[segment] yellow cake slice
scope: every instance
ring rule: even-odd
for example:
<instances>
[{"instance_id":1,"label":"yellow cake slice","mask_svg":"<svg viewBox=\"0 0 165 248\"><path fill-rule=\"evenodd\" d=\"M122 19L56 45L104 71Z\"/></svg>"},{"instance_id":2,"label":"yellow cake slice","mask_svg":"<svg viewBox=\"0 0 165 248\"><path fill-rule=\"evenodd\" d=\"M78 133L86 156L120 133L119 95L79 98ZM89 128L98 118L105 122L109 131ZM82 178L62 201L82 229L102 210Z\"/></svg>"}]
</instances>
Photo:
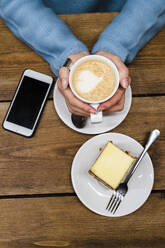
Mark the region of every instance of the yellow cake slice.
<instances>
[{"instance_id":1,"label":"yellow cake slice","mask_svg":"<svg viewBox=\"0 0 165 248\"><path fill-rule=\"evenodd\" d=\"M113 189L116 189L122 181L123 179L126 175L129 169L135 161L137 159L133 157L119 148L111 142L108 142L103 150L89 171L89 175L90 174L103 183L109 187Z\"/></svg>"}]
</instances>

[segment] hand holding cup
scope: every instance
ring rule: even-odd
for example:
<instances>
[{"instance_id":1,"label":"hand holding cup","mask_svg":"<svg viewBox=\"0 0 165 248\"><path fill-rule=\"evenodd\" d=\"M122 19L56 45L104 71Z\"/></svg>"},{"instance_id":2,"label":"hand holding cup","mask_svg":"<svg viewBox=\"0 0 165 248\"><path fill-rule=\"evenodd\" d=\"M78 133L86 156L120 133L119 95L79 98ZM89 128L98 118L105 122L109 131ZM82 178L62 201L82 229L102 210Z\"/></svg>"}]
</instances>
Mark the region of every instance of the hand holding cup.
<instances>
[{"instance_id":1,"label":"hand holding cup","mask_svg":"<svg viewBox=\"0 0 165 248\"><path fill-rule=\"evenodd\" d=\"M70 112L75 114L76 115L86 116L90 116L90 113L96 113L96 110L93 108L88 104L83 102L76 97L72 92L69 86L69 76L70 72L68 68L64 67L61 67L59 73L59 78L57 82L58 83L58 87L61 93L64 97L65 98L66 104ZM89 55L89 54L87 51L84 51L68 56L72 61L72 65L73 64L78 60L83 57Z\"/></svg>"},{"instance_id":2,"label":"hand holding cup","mask_svg":"<svg viewBox=\"0 0 165 248\"><path fill-rule=\"evenodd\" d=\"M129 74L128 68L126 67L119 57L115 55L108 52L102 51L101 51L97 53L97 54L105 57L112 61L116 66L119 72L120 80L120 85L118 89L114 95L108 100L104 102L99 104L98 110L105 110L109 112L113 112L122 110L124 106L125 88L127 88L129 85L131 81ZM72 92L70 88L68 87L69 81L69 69L64 67L63 66L60 70L60 77L58 81L58 85L60 92L64 95L66 103L70 112L79 115L89 116L91 112L92 113L96 113L96 111L93 107L77 98ZM73 63L73 64L78 60L83 57L89 55L89 53L85 51L79 53L68 56L68 57L72 59Z\"/></svg>"},{"instance_id":3,"label":"hand holding cup","mask_svg":"<svg viewBox=\"0 0 165 248\"><path fill-rule=\"evenodd\" d=\"M105 57L98 55L90 55L80 59L72 66L69 77L69 85L73 93L76 97L82 101L91 105L97 111L99 104L106 101L112 97L118 89L119 85L119 74L117 69L113 62ZM93 123L102 122L102 112L100 111L95 114L91 114L91 122Z\"/></svg>"}]
</instances>

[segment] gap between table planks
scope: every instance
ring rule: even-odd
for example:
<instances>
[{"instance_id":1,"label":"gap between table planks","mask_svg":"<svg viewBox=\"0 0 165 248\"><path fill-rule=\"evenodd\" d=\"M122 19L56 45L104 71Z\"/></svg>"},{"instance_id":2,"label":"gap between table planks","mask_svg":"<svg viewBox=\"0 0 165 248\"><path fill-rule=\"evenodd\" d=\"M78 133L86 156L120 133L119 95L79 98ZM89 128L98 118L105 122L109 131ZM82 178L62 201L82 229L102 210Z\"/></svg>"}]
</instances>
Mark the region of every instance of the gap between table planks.
<instances>
[{"instance_id":1,"label":"gap between table planks","mask_svg":"<svg viewBox=\"0 0 165 248\"><path fill-rule=\"evenodd\" d=\"M0 140L4 142L0 142L0 195L34 194L51 193L57 193L74 192L71 183L70 172L72 161L80 146L92 136L77 133L64 125L57 115L54 108L53 101L48 101L43 115L34 138L28 139L0 129ZM155 176L154 190L165 190L165 169L164 165L165 157L164 151L165 143L165 117L164 113L165 101L165 96L158 97L137 97L133 98L133 103L130 112L124 122L112 131L122 133L132 137L144 145L149 131L155 128L160 128L161 136L151 148L149 152L153 161ZM10 103L0 103L1 108L0 119L3 119Z\"/></svg>"},{"instance_id":2,"label":"gap between table planks","mask_svg":"<svg viewBox=\"0 0 165 248\"><path fill-rule=\"evenodd\" d=\"M0 100L11 100L12 97L22 72L26 68L30 68L54 76L50 69L48 64L30 48L16 38L8 29L0 19L0 67L1 65L0 74ZM165 94L165 62L165 26L138 54L133 62L129 66L132 82L133 94ZM90 13L86 14L59 15L68 25L76 36L81 40L91 49L98 38L100 33L112 20L117 13ZM50 96L52 98L52 91Z\"/></svg>"},{"instance_id":3,"label":"gap between table planks","mask_svg":"<svg viewBox=\"0 0 165 248\"><path fill-rule=\"evenodd\" d=\"M154 247L164 248L165 237L164 232L165 225L164 220L164 213L165 209L164 202L164 192L151 195L146 203L138 210L136 212L121 218L110 218L97 215L93 213L83 206L76 197L52 198L20 199L9 199L1 200L0 209L0 247L5 248L20 248L24 247L28 248L39 247L55 247L82 248L86 247L91 248L102 247L107 248L111 247L115 248L119 247L126 248L144 248L156 248Z\"/></svg>"},{"instance_id":4,"label":"gap between table planks","mask_svg":"<svg viewBox=\"0 0 165 248\"><path fill-rule=\"evenodd\" d=\"M149 152L153 161L155 173L154 191L146 202L139 210L132 214L121 218L108 218L97 215L91 212L81 204L73 192L70 176L71 163L76 152L83 143L92 136L79 134L64 125L55 112L52 100L48 102L35 136L33 139L26 139L0 129L0 213L0 248L39 247L80 247L98 248L102 247L143 248L164 248L165 239L164 232L165 224L164 211L165 185L164 180L165 174L164 163L165 129L164 125L165 93L165 28L163 28L139 53L134 61L129 66L132 82L133 94L137 96L133 98L131 110L125 121L112 131L132 136L144 146L148 131L154 128L159 128L161 132L160 138L153 146ZM52 75L48 64L38 55L14 36L0 20L0 109L0 119L3 120L9 104L4 101L10 101L17 85L22 72L25 68L29 68ZM117 13L96 13L92 14L59 15L69 26L77 37L81 40L91 49L101 32ZM141 97L146 96L153 95L153 97ZM45 197L47 193L51 197ZM13 199L3 199L13 197ZM18 199L19 195L23 199Z\"/></svg>"}]
</instances>

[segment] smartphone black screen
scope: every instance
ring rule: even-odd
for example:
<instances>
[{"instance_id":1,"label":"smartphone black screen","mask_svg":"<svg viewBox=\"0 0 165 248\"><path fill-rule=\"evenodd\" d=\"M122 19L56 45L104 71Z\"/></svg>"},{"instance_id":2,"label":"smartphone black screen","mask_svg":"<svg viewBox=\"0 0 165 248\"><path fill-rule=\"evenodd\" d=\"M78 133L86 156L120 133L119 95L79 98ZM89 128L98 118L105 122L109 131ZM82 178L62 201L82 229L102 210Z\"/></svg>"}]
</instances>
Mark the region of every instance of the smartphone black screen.
<instances>
[{"instance_id":1,"label":"smartphone black screen","mask_svg":"<svg viewBox=\"0 0 165 248\"><path fill-rule=\"evenodd\" d=\"M49 86L49 84L26 76L24 76L20 87L17 93L16 97L12 106L10 110L10 112L7 118L7 122L8 121L18 125L25 127L29 129L33 129L35 122L39 112L44 99L48 90Z\"/></svg>"}]
</instances>

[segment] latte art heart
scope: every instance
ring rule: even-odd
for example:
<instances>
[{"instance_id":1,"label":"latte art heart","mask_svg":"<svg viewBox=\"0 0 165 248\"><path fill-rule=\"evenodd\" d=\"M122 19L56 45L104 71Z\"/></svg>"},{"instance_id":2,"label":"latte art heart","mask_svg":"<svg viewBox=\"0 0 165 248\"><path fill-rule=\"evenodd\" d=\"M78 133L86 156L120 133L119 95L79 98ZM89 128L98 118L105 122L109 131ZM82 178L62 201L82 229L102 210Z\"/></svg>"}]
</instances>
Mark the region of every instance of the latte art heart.
<instances>
[{"instance_id":1,"label":"latte art heart","mask_svg":"<svg viewBox=\"0 0 165 248\"><path fill-rule=\"evenodd\" d=\"M102 77L97 77L93 72L86 70L84 71L82 71L79 76L79 81L77 81L77 87L78 91L84 93L82 92L86 93L92 91L102 79Z\"/></svg>"},{"instance_id":2,"label":"latte art heart","mask_svg":"<svg viewBox=\"0 0 165 248\"><path fill-rule=\"evenodd\" d=\"M99 101L104 99L108 97L113 91L115 87L116 83L116 76L114 71L110 65L109 66L106 62L99 60L94 59L90 60L87 60L80 63L75 69L75 70L72 75L72 86L78 95L82 98L88 101Z\"/></svg>"}]
</instances>

